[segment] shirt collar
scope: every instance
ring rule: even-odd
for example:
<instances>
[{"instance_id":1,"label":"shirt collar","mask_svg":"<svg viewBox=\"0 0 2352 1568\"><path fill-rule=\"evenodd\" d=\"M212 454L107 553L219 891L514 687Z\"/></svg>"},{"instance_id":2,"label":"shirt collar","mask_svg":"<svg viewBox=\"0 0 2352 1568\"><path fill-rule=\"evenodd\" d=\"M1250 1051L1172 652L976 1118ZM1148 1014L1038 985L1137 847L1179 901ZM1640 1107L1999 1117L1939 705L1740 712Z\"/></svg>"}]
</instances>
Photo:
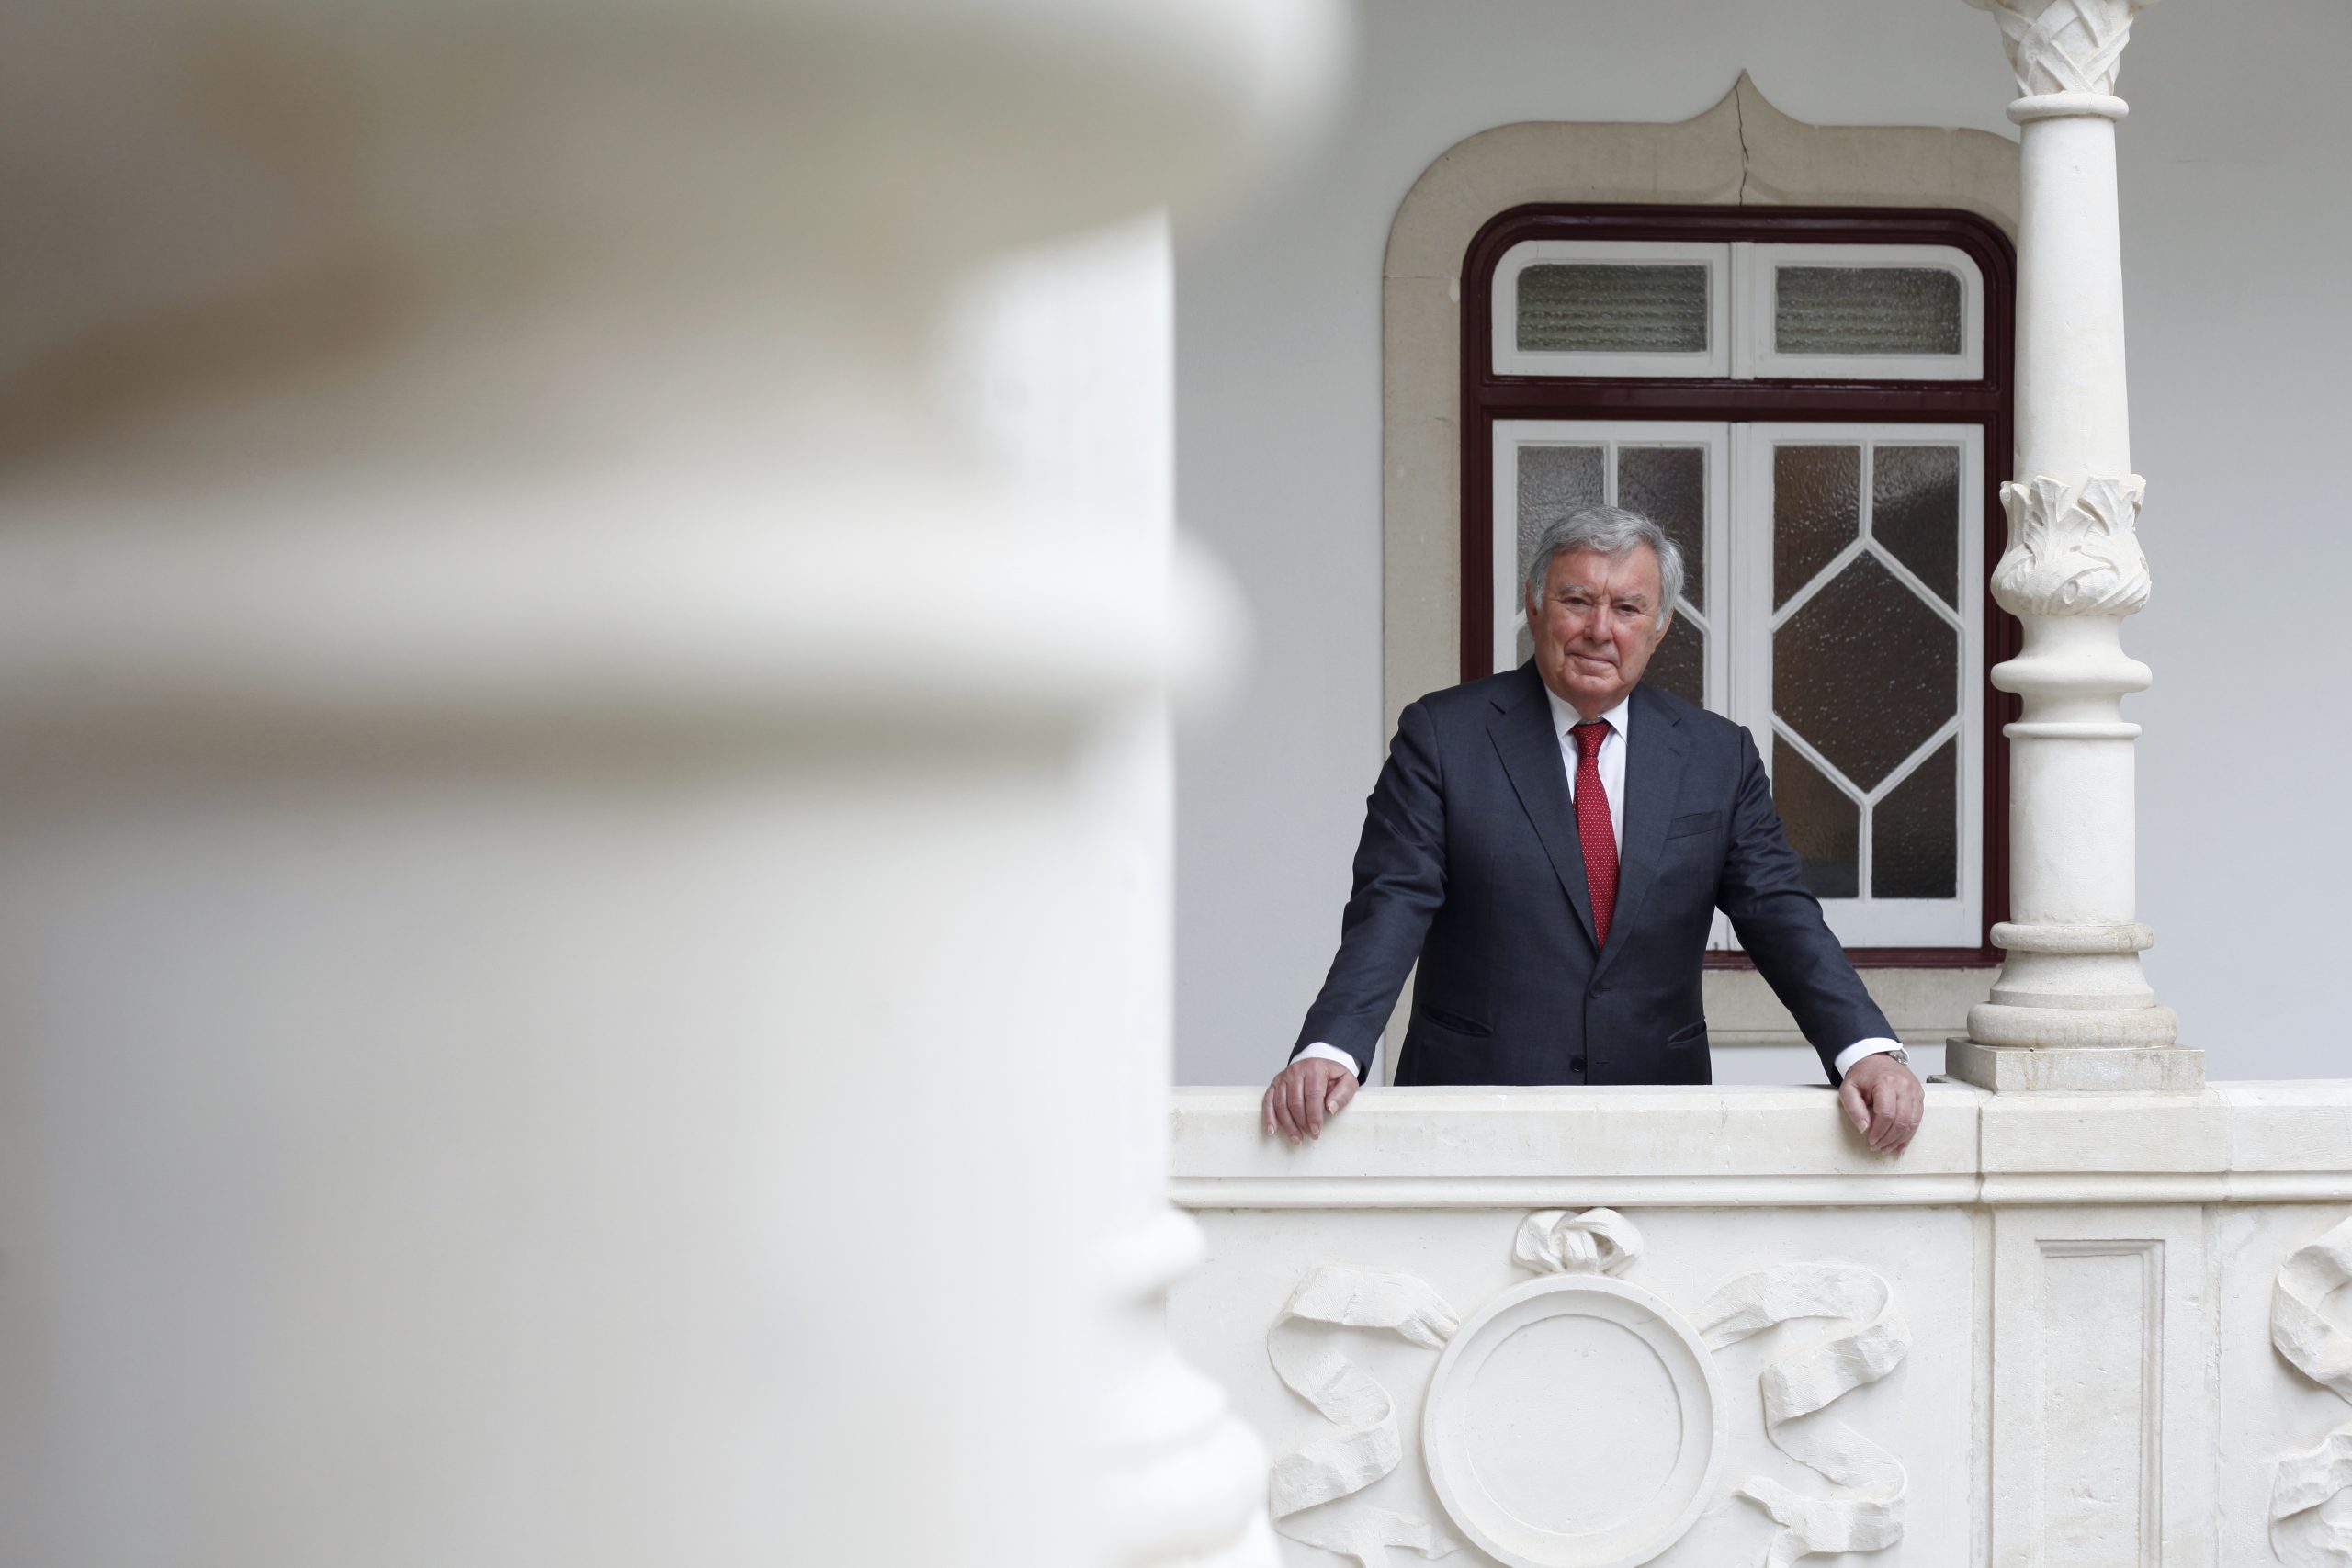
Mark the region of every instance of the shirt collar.
<instances>
[{"instance_id":1,"label":"shirt collar","mask_svg":"<svg viewBox=\"0 0 2352 1568\"><path fill-rule=\"evenodd\" d=\"M1570 728L1584 720L1573 706L1556 694L1545 684L1543 689L1551 709L1555 734L1566 743ZM1625 698L1600 716L1600 721L1609 724L1621 743L1628 740L1632 694L1630 691Z\"/></svg>"}]
</instances>

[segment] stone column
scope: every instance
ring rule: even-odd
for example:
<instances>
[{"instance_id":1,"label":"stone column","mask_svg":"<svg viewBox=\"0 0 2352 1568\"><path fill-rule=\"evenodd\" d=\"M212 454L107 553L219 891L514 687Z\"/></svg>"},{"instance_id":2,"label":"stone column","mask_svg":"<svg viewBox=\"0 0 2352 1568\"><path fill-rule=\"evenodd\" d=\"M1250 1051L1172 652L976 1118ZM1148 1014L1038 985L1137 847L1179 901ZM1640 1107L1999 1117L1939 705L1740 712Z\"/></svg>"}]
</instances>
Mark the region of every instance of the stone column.
<instances>
[{"instance_id":1,"label":"stone column","mask_svg":"<svg viewBox=\"0 0 2352 1568\"><path fill-rule=\"evenodd\" d=\"M2010 538L1992 581L1995 598L2023 623L2023 649L1992 671L1994 684L2022 697L2021 717L2005 728L2010 741L2011 916L1992 931L2007 956L1988 1001L1971 1010L1968 1040L1954 1043L1947 1062L1953 1076L1996 1089L2177 1089L2201 1082L2201 1054L2176 1047L2177 1016L2154 1000L2138 956L2154 940L2135 910L2134 725L2121 718L2120 696L2148 685L2150 671L2121 649L2120 623L2147 602L2150 575L2133 528L2145 485L2130 458L2114 133L2128 107L2111 92L2132 21L2147 0L1968 0L1996 17L2022 96L2008 109L2022 136L2015 479L2001 488Z\"/></svg>"},{"instance_id":2,"label":"stone column","mask_svg":"<svg viewBox=\"0 0 2352 1568\"><path fill-rule=\"evenodd\" d=\"M698 1568L1044 1568L1244 1561L1265 1548L1262 1450L1171 1348L1154 1308L1189 1244L1165 1206L1166 694L1196 639L1172 610L1164 491L1125 520L980 458L937 391L947 302L991 257L1209 199L1317 107L1336 42L1328 0L928 0L353 6L338 0L87 0L0 17L0 95L20 132L0 181L0 1562Z\"/></svg>"}]
</instances>

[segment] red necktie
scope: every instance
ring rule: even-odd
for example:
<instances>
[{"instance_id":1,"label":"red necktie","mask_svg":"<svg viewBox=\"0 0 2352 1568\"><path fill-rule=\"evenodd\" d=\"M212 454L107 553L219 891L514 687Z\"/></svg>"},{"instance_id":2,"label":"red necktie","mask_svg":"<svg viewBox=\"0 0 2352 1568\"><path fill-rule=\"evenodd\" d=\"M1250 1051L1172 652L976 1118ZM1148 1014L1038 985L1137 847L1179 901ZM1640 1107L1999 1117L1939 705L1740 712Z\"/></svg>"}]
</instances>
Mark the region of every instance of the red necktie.
<instances>
[{"instance_id":1,"label":"red necktie","mask_svg":"<svg viewBox=\"0 0 2352 1568\"><path fill-rule=\"evenodd\" d=\"M1600 944L1606 944L1619 884L1618 851L1611 827L1610 805L1601 783L1599 766L1600 749L1611 729L1603 720L1576 724L1569 732L1579 751L1574 801L1595 931Z\"/></svg>"}]
</instances>

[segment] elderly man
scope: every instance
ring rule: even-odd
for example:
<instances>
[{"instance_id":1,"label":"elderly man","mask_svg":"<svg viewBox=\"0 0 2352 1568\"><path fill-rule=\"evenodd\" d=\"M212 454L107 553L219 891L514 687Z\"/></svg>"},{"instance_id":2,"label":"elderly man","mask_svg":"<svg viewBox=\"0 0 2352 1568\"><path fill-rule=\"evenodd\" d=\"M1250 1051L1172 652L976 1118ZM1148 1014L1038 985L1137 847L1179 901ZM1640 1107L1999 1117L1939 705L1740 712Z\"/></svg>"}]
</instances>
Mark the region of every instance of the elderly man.
<instances>
[{"instance_id":1,"label":"elderly man","mask_svg":"<svg viewBox=\"0 0 2352 1568\"><path fill-rule=\"evenodd\" d=\"M1844 1111L1877 1151L1899 1152L1917 1128L1924 1094L1890 1028L1828 931L1780 825L1758 750L1745 728L1639 682L1668 626L1684 572L1679 548L1653 520L1616 508L1587 508L1550 525L1532 557L1523 586L1534 657L1523 667L1430 694L1407 706L1367 809L1340 949L1291 1056L1263 1099L1265 1129L1298 1142L1351 1100L1409 970L1419 964L1397 1084L1706 1084L1712 1077L1702 998L1702 952L1718 907L1838 1084Z\"/></svg>"}]
</instances>

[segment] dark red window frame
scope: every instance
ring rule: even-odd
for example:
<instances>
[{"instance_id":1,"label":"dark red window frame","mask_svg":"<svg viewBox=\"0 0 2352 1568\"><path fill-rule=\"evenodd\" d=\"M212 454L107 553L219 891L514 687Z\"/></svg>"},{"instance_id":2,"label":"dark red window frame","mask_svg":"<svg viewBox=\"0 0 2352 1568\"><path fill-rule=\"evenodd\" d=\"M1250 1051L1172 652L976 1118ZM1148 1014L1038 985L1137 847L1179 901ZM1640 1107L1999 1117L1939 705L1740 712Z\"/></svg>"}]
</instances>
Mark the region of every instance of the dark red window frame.
<instances>
[{"instance_id":1,"label":"dark red window frame","mask_svg":"<svg viewBox=\"0 0 2352 1568\"><path fill-rule=\"evenodd\" d=\"M2018 652L2019 625L1990 599L1990 579L2006 540L2006 523L1997 497L2012 462L2015 258L2006 235L1980 216L1950 210L1589 205L1520 207L1495 216L1472 239L1462 271L1462 679L1492 673L1490 606L1468 587L1491 581L1492 424L1498 419L1631 419L1731 423L1766 421L1973 423L1984 428L1984 931L1977 948L1851 948L1849 958L1864 966L1961 967L1998 964L1989 930L2008 913L2008 758L2001 727L2017 716L2015 699L1990 686L1989 667ZM1498 374L1492 366L1491 297L1495 267L1511 246L1532 240L1935 245L1958 249L1974 260L1984 282L1984 377L1972 381L1539 377ZM1744 953L1710 952L1709 967L1750 967Z\"/></svg>"}]
</instances>

